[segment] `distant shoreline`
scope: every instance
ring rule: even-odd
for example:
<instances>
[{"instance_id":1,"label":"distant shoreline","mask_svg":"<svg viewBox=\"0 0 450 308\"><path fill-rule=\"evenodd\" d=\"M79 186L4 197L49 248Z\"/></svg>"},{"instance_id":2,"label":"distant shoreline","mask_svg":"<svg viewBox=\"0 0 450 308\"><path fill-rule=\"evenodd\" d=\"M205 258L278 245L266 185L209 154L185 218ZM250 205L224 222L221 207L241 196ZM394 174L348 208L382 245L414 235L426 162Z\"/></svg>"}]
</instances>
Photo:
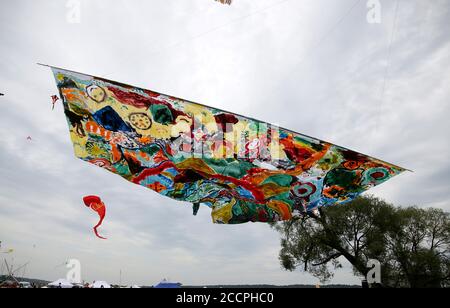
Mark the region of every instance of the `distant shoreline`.
<instances>
[{"instance_id":1,"label":"distant shoreline","mask_svg":"<svg viewBox=\"0 0 450 308\"><path fill-rule=\"evenodd\" d=\"M316 288L316 285L303 284L285 285L258 284L251 284L233 285L225 284L223 285L218 284L214 285L182 285L181 288L187 288L185 289L194 288L234 288L236 289L241 288L260 289L283 288ZM39 286L44 286L52 282L46 280L29 278L15 277L18 281L29 282ZM327 285L320 285L320 288L361 288L361 286L355 285L333 284ZM10 280L7 275L2 275L0 278L0 283L6 280ZM140 286L143 288L153 288L152 284L147 286ZM155 281L155 285L157 284Z\"/></svg>"}]
</instances>

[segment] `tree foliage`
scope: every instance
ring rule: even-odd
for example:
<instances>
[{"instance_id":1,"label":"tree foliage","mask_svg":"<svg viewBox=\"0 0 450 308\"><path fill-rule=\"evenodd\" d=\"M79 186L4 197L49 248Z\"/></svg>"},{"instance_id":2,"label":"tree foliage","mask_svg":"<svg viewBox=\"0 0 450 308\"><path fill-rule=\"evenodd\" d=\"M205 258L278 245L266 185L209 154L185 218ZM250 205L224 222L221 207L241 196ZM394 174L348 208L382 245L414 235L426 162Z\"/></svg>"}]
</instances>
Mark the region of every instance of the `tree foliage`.
<instances>
[{"instance_id":1,"label":"tree foliage","mask_svg":"<svg viewBox=\"0 0 450 308\"><path fill-rule=\"evenodd\" d=\"M318 216L306 216L300 219L271 225L281 234L280 261L284 269L292 271L299 268L327 282L333 275L333 270L342 266L342 261L347 260L352 266L356 275L366 277L368 273L367 262L371 259L377 259L381 264L382 285L386 287L441 287L450 286L450 214L438 209L423 209L415 207L400 208L374 197L368 196L358 198L349 204L325 208L321 208Z\"/></svg>"}]
</instances>

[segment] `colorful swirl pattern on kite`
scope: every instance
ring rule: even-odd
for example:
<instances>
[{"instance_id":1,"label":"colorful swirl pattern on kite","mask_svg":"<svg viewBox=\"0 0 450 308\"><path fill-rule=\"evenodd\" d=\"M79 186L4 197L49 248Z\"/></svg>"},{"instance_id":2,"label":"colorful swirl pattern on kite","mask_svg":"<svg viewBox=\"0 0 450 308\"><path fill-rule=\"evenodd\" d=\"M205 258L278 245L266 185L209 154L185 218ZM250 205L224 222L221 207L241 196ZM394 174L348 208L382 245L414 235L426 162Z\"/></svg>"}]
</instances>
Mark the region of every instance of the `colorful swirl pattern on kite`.
<instances>
[{"instance_id":1,"label":"colorful swirl pattern on kite","mask_svg":"<svg viewBox=\"0 0 450 308\"><path fill-rule=\"evenodd\" d=\"M62 98L76 157L121 176L130 182L144 186L173 199L208 206L212 209L212 218L215 223L232 224L250 222L271 222L285 220L316 211L320 207L349 202L367 189L382 183L406 170L388 163L332 144L259 121L192 102L100 78L54 68L54 75Z\"/></svg>"}]
</instances>

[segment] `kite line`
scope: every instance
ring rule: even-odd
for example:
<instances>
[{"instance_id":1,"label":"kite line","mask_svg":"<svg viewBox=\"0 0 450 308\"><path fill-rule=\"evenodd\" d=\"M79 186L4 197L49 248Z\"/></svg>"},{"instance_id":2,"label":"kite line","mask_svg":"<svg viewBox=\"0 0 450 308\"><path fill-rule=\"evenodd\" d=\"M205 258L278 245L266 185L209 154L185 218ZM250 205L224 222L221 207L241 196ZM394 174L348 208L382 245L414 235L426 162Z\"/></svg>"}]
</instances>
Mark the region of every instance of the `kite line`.
<instances>
[{"instance_id":1,"label":"kite line","mask_svg":"<svg viewBox=\"0 0 450 308\"><path fill-rule=\"evenodd\" d=\"M386 86L388 80L388 76L390 67L392 49L392 45L394 41L397 24L398 15L399 1L400 0L397 0L395 9L394 14L394 18L392 27L390 40L389 42L386 60L386 65L384 73L382 87L380 97L380 102L379 104L375 130L378 131L379 124L381 111L384 101Z\"/></svg>"}]
</instances>

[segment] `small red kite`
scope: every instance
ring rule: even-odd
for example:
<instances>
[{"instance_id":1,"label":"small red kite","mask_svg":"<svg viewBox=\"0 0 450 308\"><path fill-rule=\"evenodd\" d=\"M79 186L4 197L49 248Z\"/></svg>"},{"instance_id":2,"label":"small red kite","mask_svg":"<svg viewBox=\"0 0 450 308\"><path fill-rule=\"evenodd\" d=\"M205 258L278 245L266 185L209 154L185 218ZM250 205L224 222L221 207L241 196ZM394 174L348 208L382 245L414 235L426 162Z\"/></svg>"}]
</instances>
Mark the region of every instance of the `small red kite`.
<instances>
[{"instance_id":1,"label":"small red kite","mask_svg":"<svg viewBox=\"0 0 450 308\"><path fill-rule=\"evenodd\" d=\"M89 207L93 210L99 214L100 219L96 226L94 226L94 232L97 237L102 239L106 239L98 234L97 229L102 223L106 213L106 208L105 204L101 201L100 197L91 195L92 196L87 196L83 197L84 204L88 207Z\"/></svg>"},{"instance_id":2,"label":"small red kite","mask_svg":"<svg viewBox=\"0 0 450 308\"><path fill-rule=\"evenodd\" d=\"M60 98L56 95L52 95L51 97L52 101L52 110L54 110L55 104L59 99Z\"/></svg>"}]
</instances>

